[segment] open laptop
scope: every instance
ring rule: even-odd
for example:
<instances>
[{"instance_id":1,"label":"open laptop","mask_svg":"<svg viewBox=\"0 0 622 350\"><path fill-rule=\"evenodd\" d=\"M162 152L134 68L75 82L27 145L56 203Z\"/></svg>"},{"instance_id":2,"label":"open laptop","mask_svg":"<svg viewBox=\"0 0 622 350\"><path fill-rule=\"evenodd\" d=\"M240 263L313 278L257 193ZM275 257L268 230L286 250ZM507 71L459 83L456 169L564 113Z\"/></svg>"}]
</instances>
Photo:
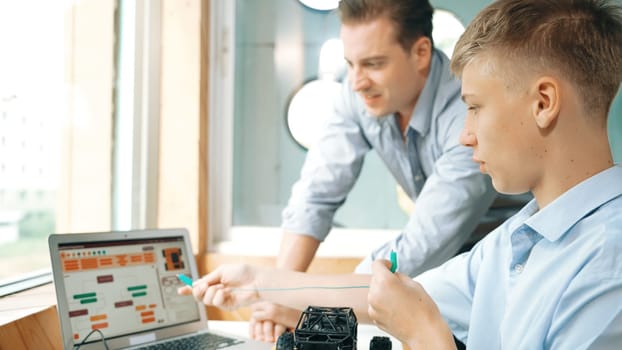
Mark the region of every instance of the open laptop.
<instances>
[{"instance_id":1,"label":"open laptop","mask_svg":"<svg viewBox=\"0 0 622 350\"><path fill-rule=\"evenodd\" d=\"M256 349L270 349L272 345L230 335L220 334L207 330L207 318L204 306L197 303L192 296L179 296L176 289L183 285L176 274L184 274L193 279L197 278L197 270L190 243L188 233L185 229L159 229L115 232L65 234L53 234L48 238L64 349L72 349L89 337L79 349L104 349L101 338L102 333L110 349L193 349L193 342L208 340L216 343L212 346L201 344L200 349L222 349L233 350Z\"/></svg>"}]
</instances>

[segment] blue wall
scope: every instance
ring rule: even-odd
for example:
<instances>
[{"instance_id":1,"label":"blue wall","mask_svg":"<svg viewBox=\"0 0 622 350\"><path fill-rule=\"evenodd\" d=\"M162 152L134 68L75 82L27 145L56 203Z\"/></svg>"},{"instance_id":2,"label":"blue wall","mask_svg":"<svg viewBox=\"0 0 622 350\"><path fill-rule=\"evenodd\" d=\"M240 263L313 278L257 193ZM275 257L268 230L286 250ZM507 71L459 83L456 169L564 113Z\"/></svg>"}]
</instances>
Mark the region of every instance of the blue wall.
<instances>
[{"instance_id":1,"label":"blue wall","mask_svg":"<svg viewBox=\"0 0 622 350\"><path fill-rule=\"evenodd\" d=\"M613 154L614 160L617 163L622 163L622 93L618 92L617 96L613 103L609 116L609 138Z\"/></svg>"},{"instance_id":2,"label":"blue wall","mask_svg":"<svg viewBox=\"0 0 622 350\"><path fill-rule=\"evenodd\" d=\"M317 75L319 48L326 39L339 37L339 21L334 13L310 10L294 0L236 0L236 76L234 158L233 219L234 225L264 225L275 226L280 224L280 213L289 197L292 184L297 180L306 152L296 145L286 129L285 114L286 106L290 96L301 84ZM345 204L337 213L336 221L348 227L391 228L400 229L408 218L400 209L397 203L395 182L375 153L371 152L365 161L363 171ZM433 6L453 12L465 26L490 0L457 1L453 0L432 0ZM618 96L611 109L609 133L615 161L622 162L622 97Z\"/></svg>"}]
</instances>

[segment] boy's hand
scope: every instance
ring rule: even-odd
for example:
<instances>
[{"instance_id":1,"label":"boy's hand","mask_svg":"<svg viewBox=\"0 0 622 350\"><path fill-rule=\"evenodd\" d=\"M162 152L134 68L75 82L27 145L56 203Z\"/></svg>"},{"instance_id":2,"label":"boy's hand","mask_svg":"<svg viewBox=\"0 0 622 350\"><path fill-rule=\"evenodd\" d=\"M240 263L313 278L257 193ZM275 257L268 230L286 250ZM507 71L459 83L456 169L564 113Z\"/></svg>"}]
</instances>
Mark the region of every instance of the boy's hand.
<instances>
[{"instance_id":1,"label":"boy's hand","mask_svg":"<svg viewBox=\"0 0 622 350\"><path fill-rule=\"evenodd\" d=\"M403 341L407 341L408 337L412 335L412 330L417 327L415 314L417 313L417 306L413 305L413 300L418 299L415 282L406 276L399 273L391 273L390 270L391 263L386 260L377 260L372 263L372 277L368 297L369 308L367 312L376 325Z\"/></svg>"},{"instance_id":2,"label":"boy's hand","mask_svg":"<svg viewBox=\"0 0 622 350\"><path fill-rule=\"evenodd\" d=\"M258 268L243 264L233 264L231 265L222 265L208 274L194 282L192 287L185 286L178 289L178 293L182 295L188 295L192 294L196 300L202 302L207 305L215 306L224 309L233 310L251 304L260 298L256 290L257 277L260 271Z\"/></svg>"},{"instance_id":3,"label":"boy's hand","mask_svg":"<svg viewBox=\"0 0 622 350\"><path fill-rule=\"evenodd\" d=\"M413 348L455 349L455 344L449 328L443 319L436 305L419 283L407 276L399 273L391 273L390 269L391 263L385 260L377 260L372 263L372 276L368 298L369 307L368 312L370 317L378 327L386 331Z\"/></svg>"}]
</instances>

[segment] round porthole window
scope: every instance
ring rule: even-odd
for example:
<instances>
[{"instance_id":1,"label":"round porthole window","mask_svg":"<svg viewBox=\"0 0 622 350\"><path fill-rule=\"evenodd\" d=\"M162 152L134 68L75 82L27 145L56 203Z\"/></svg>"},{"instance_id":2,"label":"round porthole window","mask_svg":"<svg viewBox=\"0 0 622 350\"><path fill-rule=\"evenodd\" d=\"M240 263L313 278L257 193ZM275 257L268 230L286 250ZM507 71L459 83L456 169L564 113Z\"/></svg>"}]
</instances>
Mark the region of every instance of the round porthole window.
<instances>
[{"instance_id":1,"label":"round porthole window","mask_svg":"<svg viewBox=\"0 0 622 350\"><path fill-rule=\"evenodd\" d=\"M343 57L343 46L340 39L333 38L326 41L321 47L319 61L317 78L308 81L293 94L288 105L286 117L287 127L290 134L297 144L306 149L312 146L320 135L321 128L325 120L332 112L334 98L341 88L340 78L345 74L345 61Z\"/></svg>"},{"instance_id":2,"label":"round porthole window","mask_svg":"<svg viewBox=\"0 0 622 350\"><path fill-rule=\"evenodd\" d=\"M330 10L337 8L339 1L340 0L300 0L300 2L311 9L323 11Z\"/></svg>"},{"instance_id":3,"label":"round porthole window","mask_svg":"<svg viewBox=\"0 0 622 350\"><path fill-rule=\"evenodd\" d=\"M435 46L446 54L450 59L451 57L456 43L464 31L464 26L453 13L445 10L438 9L434 11L433 20L433 32L432 34Z\"/></svg>"},{"instance_id":4,"label":"round porthole window","mask_svg":"<svg viewBox=\"0 0 622 350\"><path fill-rule=\"evenodd\" d=\"M287 112L287 127L292 137L299 145L305 149L309 149L317 140L320 135L321 128L325 120L332 112L332 101L341 88L341 83L327 79L319 79L313 80L303 85L293 96L289 104Z\"/></svg>"}]
</instances>

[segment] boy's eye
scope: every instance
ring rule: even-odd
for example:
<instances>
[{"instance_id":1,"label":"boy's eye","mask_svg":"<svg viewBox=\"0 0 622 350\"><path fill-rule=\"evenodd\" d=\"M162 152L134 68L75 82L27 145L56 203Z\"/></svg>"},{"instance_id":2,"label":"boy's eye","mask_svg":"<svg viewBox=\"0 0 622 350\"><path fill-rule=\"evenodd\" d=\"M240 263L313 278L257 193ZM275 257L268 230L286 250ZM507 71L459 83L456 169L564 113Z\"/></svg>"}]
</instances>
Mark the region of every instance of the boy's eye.
<instances>
[{"instance_id":1,"label":"boy's eye","mask_svg":"<svg viewBox=\"0 0 622 350\"><path fill-rule=\"evenodd\" d=\"M468 106L467 109L467 114L473 116L477 115L479 111L479 107L477 106Z\"/></svg>"}]
</instances>

